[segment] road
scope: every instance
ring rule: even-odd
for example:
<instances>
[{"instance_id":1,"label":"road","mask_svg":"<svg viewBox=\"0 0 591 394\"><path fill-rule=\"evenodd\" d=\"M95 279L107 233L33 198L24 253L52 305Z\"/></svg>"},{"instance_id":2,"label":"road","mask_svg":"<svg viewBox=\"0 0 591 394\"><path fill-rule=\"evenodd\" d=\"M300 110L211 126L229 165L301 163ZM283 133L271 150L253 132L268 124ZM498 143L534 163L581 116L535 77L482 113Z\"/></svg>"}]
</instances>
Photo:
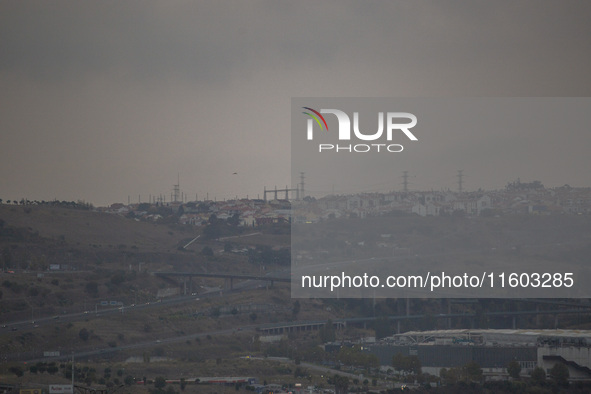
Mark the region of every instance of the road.
<instances>
[{"instance_id":1,"label":"road","mask_svg":"<svg viewBox=\"0 0 591 394\"><path fill-rule=\"evenodd\" d=\"M362 376L342 371L319 365L304 362L300 362L300 366L311 369L324 374L327 376L336 375L347 377L353 379L358 379ZM295 361L291 359L284 357L250 357L250 359L255 360L268 360L287 363L297 365Z\"/></svg>"},{"instance_id":2,"label":"road","mask_svg":"<svg viewBox=\"0 0 591 394\"><path fill-rule=\"evenodd\" d=\"M236 293L266 286L266 281L252 280L245 280L235 284L232 289L211 288L204 292L200 292L199 295L186 295L161 299L154 301L143 303L120 306L103 306L96 304L94 310L89 310L81 312L40 317L31 319L9 322L2 322L0 330L11 330L16 331L24 329L36 328L66 322L72 322L123 313L129 313L134 311L181 304L194 301L195 299L206 298L216 298L224 295Z\"/></svg>"},{"instance_id":3,"label":"road","mask_svg":"<svg viewBox=\"0 0 591 394\"><path fill-rule=\"evenodd\" d=\"M110 347L86 351L82 351L53 357L46 357L23 360L27 363L45 362L49 361L66 360L71 359L73 355L75 359L88 358L93 356L111 354L126 350L151 347L166 344L184 342L198 338L204 338L208 336L221 335L229 335L235 333L236 329L233 328L229 329L225 329L191 334L141 342L122 346ZM242 328L241 332L254 332L257 326L248 326Z\"/></svg>"},{"instance_id":4,"label":"road","mask_svg":"<svg viewBox=\"0 0 591 394\"><path fill-rule=\"evenodd\" d=\"M207 292L203 292L198 295L182 296L161 299L154 302L148 302L140 304L117 307L103 307L103 309L96 308L95 310L37 318L33 321L29 320L10 322L3 322L0 330L7 331L17 331L41 329L59 324L97 318L101 318L118 314L125 314L152 308L162 308L208 298L215 298L230 294L237 293L262 286L263 281L249 280L236 284L232 290L211 289ZM146 347L164 343L173 343L195 338L205 337L208 335L232 333L236 329L229 329L202 333L197 333L181 336L159 339L158 342L150 341L122 346L82 351L74 353L74 358L87 357L118 352L123 350ZM4 360L24 361L32 362L68 359L72 357L72 353L55 357L32 358L31 352L5 355ZM242 331L255 330L255 326L246 326L241 328Z\"/></svg>"}]
</instances>

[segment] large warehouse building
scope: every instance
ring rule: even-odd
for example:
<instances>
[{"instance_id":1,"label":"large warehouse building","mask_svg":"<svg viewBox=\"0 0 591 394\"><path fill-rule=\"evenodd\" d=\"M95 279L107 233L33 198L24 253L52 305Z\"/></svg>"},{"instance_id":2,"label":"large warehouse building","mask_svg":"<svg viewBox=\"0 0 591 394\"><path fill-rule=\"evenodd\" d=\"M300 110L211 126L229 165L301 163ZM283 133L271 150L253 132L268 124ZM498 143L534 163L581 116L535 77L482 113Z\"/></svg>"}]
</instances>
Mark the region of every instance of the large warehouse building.
<instances>
[{"instance_id":1,"label":"large warehouse building","mask_svg":"<svg viewBox=\"0 0 591 394\"><path fill-rule=\"evenodd\" d=\"M477 330L463 329L459 330L415 331L394 335L370 346L367 350L378 357L382 366L387 367L391 366L393 356L398 353L407 356L415 355L419 358L423 371L437 376L442 368L460 367L472 361L478 362L483 371L484 375L490 378L507 376L506 367L513 360L520 362L522 375L529 375L537 365L547 372L557 363L564 363L569 369L571 380L591 380L591 331L583 330Z\"/></svg>"}]
</instances>

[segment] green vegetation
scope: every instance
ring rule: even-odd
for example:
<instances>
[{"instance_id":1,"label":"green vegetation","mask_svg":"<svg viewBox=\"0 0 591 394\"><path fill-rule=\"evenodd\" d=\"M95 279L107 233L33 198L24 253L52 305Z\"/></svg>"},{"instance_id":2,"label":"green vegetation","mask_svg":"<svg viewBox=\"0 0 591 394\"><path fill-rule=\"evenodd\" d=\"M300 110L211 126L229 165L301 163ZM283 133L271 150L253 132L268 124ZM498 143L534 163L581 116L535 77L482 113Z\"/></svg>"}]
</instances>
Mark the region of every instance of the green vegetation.
<instances>
[{"instance_id":1,"label":"green vegetation","mask_svg":"<svg viewBox=\"0 0 591 394\"><path fill-rule=\"evenodd\" d=\"M521 367L518 361L512 360L507 366L507 372L511 378L516 379L520 378Z\"/></svg>"},{"instance_id":2,"label":"green vegetation","mask_svg":"<svg viewBox=\"0 0 591 394\"><path fill-rule=\"evenodd\" d=\"M393 356L392 365L396 371L401 372L404 374L421 375L421 364L417 356L406 356L398 353Z\"/></svg>"},{"instance_id":3,"label":"green vegetation","mask_svg":"<svg viewBox=\"0 0 591 394\"><path fill-rule=\"evenodd\" d=\"M550 370L550 375L559 386L566 387L568 386L569 371L567 366L562 363L556 363Z\"/></svg>"}]
</instances>

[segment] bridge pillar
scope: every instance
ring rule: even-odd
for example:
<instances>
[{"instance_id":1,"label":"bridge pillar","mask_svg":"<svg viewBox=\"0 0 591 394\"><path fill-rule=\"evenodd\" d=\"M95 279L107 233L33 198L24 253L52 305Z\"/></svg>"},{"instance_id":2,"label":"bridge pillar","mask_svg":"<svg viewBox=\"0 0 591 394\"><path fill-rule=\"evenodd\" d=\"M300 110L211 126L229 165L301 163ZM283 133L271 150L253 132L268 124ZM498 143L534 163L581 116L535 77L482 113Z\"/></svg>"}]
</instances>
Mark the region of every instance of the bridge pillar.
<instances>
[{"instance_id":1,"label":"bridge pillar","mask_svg":"<svg viewBox=\"0 0 591 394\"><path fill-rule=\"evenodd\" d=\"M516 317L515 314L512 318L512 329L516 329Z\"/></svg>"},{"instance_id":2,"label":"bridge pillar","mask_svg":"<svg viewBox=\"0 0 591 394\"><path fill-rule=\"evenodd\" d=\"M447 311L448 315L451 315L451 300L449 299L447 299ZM447 328L450 329L451 329L452 325L452 321L451 317L448 317L447 320Z\"/></svg>"},{"instance_id":3,"label":"bridge pillar","mask_svg":"<svg viewBox=\"0 0 591 394\"><path fill-rule=\"evenodd\" d=\"M410 300L408 297L404 300L406 300L406 316L409 316L410 314Z\"/></svg>"}]
</instances>

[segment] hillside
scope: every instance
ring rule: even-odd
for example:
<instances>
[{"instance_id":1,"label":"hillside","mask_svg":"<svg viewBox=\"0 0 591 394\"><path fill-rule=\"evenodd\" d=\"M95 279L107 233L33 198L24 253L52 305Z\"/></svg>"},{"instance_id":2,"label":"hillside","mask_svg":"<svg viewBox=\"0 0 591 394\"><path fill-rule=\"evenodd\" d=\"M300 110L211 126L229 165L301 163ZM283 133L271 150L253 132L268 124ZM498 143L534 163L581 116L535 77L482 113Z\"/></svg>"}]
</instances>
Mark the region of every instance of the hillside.
<instances>
[{"instance_id":1,"label":"hillside","mask_svg":"<svg viewBox=\"0 0 591 394\"><path fill-rule=\"evenodd\" d=\"M236 246L242 248L246 246L254 249L256 245L277 245L285 242L286 237L260 233L255 236L217 241L207 241L201 238L186 248L182 247L201 235L200 227L141 221L118 215L57 207L0 205L0 263L2 280L0 310L8 320L31 317L31 307L35 315L48 316L58 312L80 312L103 300L116 300L129 304L139 299L145 301L155 300L159 291L166 288L179 289L180 282L168 281L152 276L150 272L161 271L221 272L260 273L260 267L255 258L263 252L253 252L249 254L225 252L224 248ZM199 281L199 286L214 288L223 284L223 280L209 279ZM264 249L270 246L258 246Z\"/></svg>"},{"instance_id":2,"label":"hillside","mask_svg":"<svg viewBox=\"0 0 591 394\"><path fill-rule=\"evenodd\" d=\"M286 270L289 266L290 226L282 224L235 230L236 234L208 240L201 227L141 221L119 215L55 207L0 205L0 320L0 350L5 362L0 369L0 380L16 383L69 383L67 363L44 364L43 351L60 351L62 356L77 352L80 369L75 381L94 387L114 386L129 378L146 378L237 374L261 376L276 382L295 382L293 366L248 361L251 355L288 357L314 361L326 332L316 331L289 332L280 342L262 343L258 329L263 325L301 320L325 321L348 317L373 317L416 314L424 317L395 323L382 320L339 330L335 338L355 340L366 336L389 335L396 330L460 328L475 324L480 327L507 328L513 323L506 316L484 317L486 311L529 311L533 305L515 300L476 300L454 303L444 299L291 299L290 286L276 282L274 288L251 280L234 292L227 290L223 279L193 278L194 294L183 295L183 279L165 279L151 274L157 271L223 272L259 274ZM429 261L431 255L456 257L457 252L481 265L496 259L545 259L579 265L588 255L591 224L586 216L464 218L460 217L430 218L408 216L328 221L305 226L297 243L311 255L334 251L334 260L366 258L381 250L405 257L413 264ZM519 327L554 328L556 317L525 315L518 320ZM588 313L560 316L561 327L588 328L591 323ZM9 368L21 368L25 359L35 366L18 378ZM326 384L326 376L320 372L309 379ZM435 319L447 312L459 314L457 318ZM34 371L51 367L56 376ZM551 304L539 304L537 308L558 308ZM104 301L121 303L115 306L102 305ZM158 296L167 291L171 297Z\"/></svg>"},{"instance_id":3,"label":"hillside","mask_svg":"<svg viewBox=\"0 0 591 394\"><path fill-rule=\"evenodd\" d=\"M60 241L71 247L85 248L90 247L98 248L133 247L139 250L155 251L159 252L172 250L182 238L189 238L196 235L190 227L184 228L184 235L177 234L168 227L140 221L130 220L122 216L82 210L42 206L20 206L0 205L0 218L5 222L4 226L11 226L17 228L25 228L41 237L49 240Z\"/></svg>"}]
</instances>

